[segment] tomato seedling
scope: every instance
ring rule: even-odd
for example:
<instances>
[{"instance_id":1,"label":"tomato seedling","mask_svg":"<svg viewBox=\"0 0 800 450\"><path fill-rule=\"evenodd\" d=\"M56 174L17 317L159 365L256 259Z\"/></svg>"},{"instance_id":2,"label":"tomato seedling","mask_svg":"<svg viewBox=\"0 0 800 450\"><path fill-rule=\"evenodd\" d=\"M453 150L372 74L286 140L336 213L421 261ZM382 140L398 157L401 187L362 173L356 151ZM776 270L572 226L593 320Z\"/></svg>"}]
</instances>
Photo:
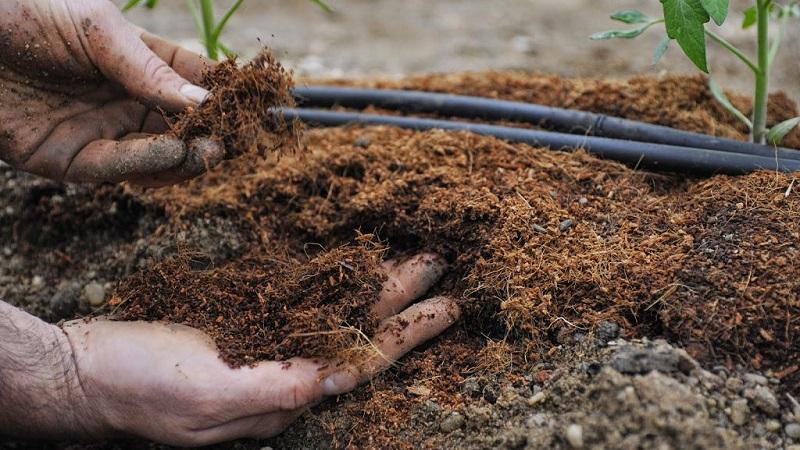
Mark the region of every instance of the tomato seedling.
<instances>
[{"instance_id":1,"label":"tomato seedling","mask_svg":"<svg viewBox=\"0 0 800 450\"><path fill-rule=\"evenodd\" d=\"M753 92L753 112L749 118L732 104L718 85L709 77L709 89L717 100L749 128L752 141L756 143L769 143L777 145L792 129L800 124L800 117L788 120L767 129L767 105L770 68L775 60L789 18L800 18L800 1L756 0L754 5L745 10L742 28L757 27L757 56L755 60L711 29L711 22L720 27L726 20L730 9L729 0L662 0L663 18L651 17L637 10L618 11L611 15L611 19L636 26L632 29L607 31L591 35L592 40L602 40L618 38L628 39L635 38L654 26L664 24L666 33L653 55L653 64L657 63L667 51L671 41L676 41L687 57L703 72L709 73L707 54L707 37L734 55L753 72L755 81ZM777 22L777 32L770 37L770 20Z\"/></svg>"}]
</instances>

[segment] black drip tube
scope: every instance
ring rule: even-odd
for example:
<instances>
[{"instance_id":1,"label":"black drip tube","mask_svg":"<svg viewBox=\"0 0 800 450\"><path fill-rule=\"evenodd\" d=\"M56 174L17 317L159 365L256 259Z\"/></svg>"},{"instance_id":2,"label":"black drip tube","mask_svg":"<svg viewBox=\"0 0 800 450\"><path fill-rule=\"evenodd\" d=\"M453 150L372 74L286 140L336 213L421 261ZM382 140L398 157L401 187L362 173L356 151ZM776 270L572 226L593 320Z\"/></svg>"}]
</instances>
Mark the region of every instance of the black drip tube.
<instances>
[{"instance_id":1,"label":"black drip tube","mask_svg":"<svg viewBox=\"0 0 800 450\"><path fill-rule=\"evenodd\" d=\"M311 109L283 109L284 116L290 120L298 119L312 126L337 126L349 124L386 125L417 130L441 129L448 130L466 130L477 134L494 136L508 141L548 147L558 150L581 148L600 157L617 160L639 168L708 174L722 173L727 174L742 174L762 169L786 172L800 171L800 160L749 154L645 142L640 142L535 130L455 121L379 115Z\"/></svg>"},{"instance_id":2,"label":"black drip tube","mask_svg":"<svg viewBox=\"0 0 800 450\"><path fill-rule=\"evenodd\" d=\"M344 107L361 109L371 106L411 113L434 113L443 116L490 120L506 120L527 123L567 133L597 136L651 143L731 152L771 158L800 160L800 151L755 144L679 130L673 128L593 113L519 102L446 94L416 91L349 88L341 87L313 86L295 88L294 93L299 105L303 107L331 107L337 105Z\"/></svg>"}]
</instances>

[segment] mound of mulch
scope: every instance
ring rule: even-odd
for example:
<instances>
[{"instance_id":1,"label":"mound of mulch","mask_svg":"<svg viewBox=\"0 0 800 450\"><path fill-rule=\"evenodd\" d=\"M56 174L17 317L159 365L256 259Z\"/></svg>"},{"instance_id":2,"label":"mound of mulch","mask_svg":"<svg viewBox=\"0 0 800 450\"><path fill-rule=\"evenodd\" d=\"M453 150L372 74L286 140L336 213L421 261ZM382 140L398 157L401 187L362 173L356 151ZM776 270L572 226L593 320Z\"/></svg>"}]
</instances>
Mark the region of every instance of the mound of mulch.
<instances>
[{"instance_id":1,"label":"mound of mulch","mask_svg":"<svg viewBox=\"0 0 800 450\"><path fill-rule=\"evenodd\" d=\"M529 361L544 359L565 333L589 333L605 320L621 324L627 336L667 336L690 347L696 355L729 364L745 363L783 371L800 344L800 278L797 274L800 198L791 174L758 173L746 176L688 180L685 176L642 172L580 152L562 153L460 132L417 132L386 127L311 130L304 139L309 154L277 160L245 155L186 185L148 193L148 201L163 208L178 228L195 214L238 214L260 234L245 255L220 267L191 272L182 262L149 268L118 288L122 317L170 320L194 325L213 333L224 356L233 364L249 363L253 359L315 353L323 347L290 346L285 340L291 329L262 349L241 347L273 324L244 324L231 312L219 315L220 305L252 311L275 311L298 300L280 290L289 288L266 262L273 257L272 245L290 254L335 261L338 249L363 233L375 233L389 248L389 256L436 250L448 259L452 268L433 293L455 296L463 303L465 328L481 336L506 340ZM602 112L730 137L744 137L736 120L714 104L702 77L637 78L627 82L558 79L554 77L494 73L486 75L436 76L373 84L525 100ZM343 291L327 296L331 284L319 277L305 289L334 303L338 294L346 305L354 300ZM294 332L361 324L346 310L324 326L296 328ZM797 114L792 103L775 101L771 122ZM465 369L479 364L471 353L447 362ZM139 309L127 306L147 287L151 305ZM303 273L308 260L289 264L288 273ZM216 333L215 320L231 324L227 331ZM787 144L798 146L796 131ZM430 377L441 371L430 367Z\"/></svg>"},{"instance_id":2,"label":"mound of mulch","mask_svg":"<svg viewBox=\"0 0 800 450\"><path fill-rule=\"evenodd\" d=\"M196 137L210 138L222 143L226 159L234 158L248 152L256 152L262 156L269 151L296 149L298 142L298 125L287 123L276 108L295 106L291 90L294 85L292 75L277 61L269 50L265 49L253 59L241 67L235 59L227 60L215 66L204 74L201 84L211 92L208 98L200 107L188 109L174 118L171 128L175 135L187 142Z\"/></svg>"}]
</instances>

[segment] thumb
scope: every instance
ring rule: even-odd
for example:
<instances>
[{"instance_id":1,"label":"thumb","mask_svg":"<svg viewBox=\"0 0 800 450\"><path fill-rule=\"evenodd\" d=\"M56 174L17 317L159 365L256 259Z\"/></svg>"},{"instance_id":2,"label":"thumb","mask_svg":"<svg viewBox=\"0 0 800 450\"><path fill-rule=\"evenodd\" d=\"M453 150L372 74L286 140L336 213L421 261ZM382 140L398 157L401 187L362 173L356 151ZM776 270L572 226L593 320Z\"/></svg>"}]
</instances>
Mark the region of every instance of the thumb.
<instances>
[{"instance_id":1,"label":"thumb","mask_svg":"<svg viewBox=\"0 0 800 450\"><path fill-rule=\"evenodd\" d=\"M82 22L84 36L87 38L95 65L109 79L119 84L132 96L150 106L160 107L168 111L177 112L188 106L196 106L203 102L208 94L207 90L191 83L180 75L170 66L170 62L163 59L153 52L141 39L142 30L126 20L116 8L98 18L94 23Z\"/></svg>"}]
</instances>

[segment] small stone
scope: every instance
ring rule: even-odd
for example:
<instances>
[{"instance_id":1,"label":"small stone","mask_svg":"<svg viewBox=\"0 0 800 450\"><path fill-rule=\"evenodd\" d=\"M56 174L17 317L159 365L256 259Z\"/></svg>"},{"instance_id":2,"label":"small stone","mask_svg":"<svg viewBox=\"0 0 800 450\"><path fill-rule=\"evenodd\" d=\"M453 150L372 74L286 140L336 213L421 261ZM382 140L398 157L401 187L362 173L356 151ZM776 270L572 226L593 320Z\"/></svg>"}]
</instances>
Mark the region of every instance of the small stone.
<instances>
[{"instance_id":1,"label":"small stone","mask_svg":"<svg viewBox=\"0 0 800 450\"><path fill-rule=\"evenodd\" d=\"M765 428L768 432L772 432L773 433L779 431L781 428L781 424L779 421L775 420L767 420L765 424Z\"/></svg>"},{"instance_id":2,"label":"small stone","mask_svg":"<svg viewBox=\"0 0 800 450\"><path fill-rule=\"evenodd\" d=\"M541 234L545 234L547 233L547 229L537 224L532 225L532 229L536 232Z\"/></svg>"},{"instance_id":3,"label":"small stone","mask_svg":"<svg viewBox=\"0 0 800 450\"><path fill-rule=\"evenodd\" d=\"M359 137L354 141L354 145L357 147L363 148L367 148L370 146L371 142L370 138L364 137Z\"/></svg>"},{"instance_id":4,"label":"small stone","mask_svg":"<svg viewBox=\"0 0 800 450\"><path fill-rule=\"evenodd\" d=\"M588 203L588 199L585 197L581 197L578 202L581 205L586 205Z\"/></svg>"},{"instance_id":5,"label":"small stone","mask_svg":"<svg viewBox=\"0 0 800 450\"><path fill-rule=\"evenodd\" d=\"M787 437L794 439L800 439L800 424L796 423L790 423L785 426L784 430Z\"/></svg>"},{"instance_id":6,"label":"small stone","mask_svg":"<svg viewBox=\"0 0 800 450\"><path fill-rule=\"evenodd\" d=\"M463 426L465 419L461 414L457 412L453 412L446 418L441 422L440 427L442 431L448 433L459 429Z\"/></svg>"},{"instance_id":7,"label":"small stone","mask_svg":"<svg viewBox=\"0 0 800 450\"><path fill-rule=\"evenodd\" d=\"M570 219L566 219L559 224L559 231L563 233L569 229L573 226L573 221Z\"/></svg>"},{"instance_id":8,"label":"small stone","mask_svg":"<svg viewBox=\"0 0 800 450\"><path fill-rule=\"evenodd\" d=\"M615 339L619 336L619 326L617 323L610 321L602 321L598 326L596 333L596 338L599 344L603 345L607 345L611 341Z\"/></svg>"},{"instance_id":9,"label":"small stone","mask_svg":"<svg viewBox=\"0 0 800 450\"><path fill-rule=\"evenodd\" d=\"M95 307L99 307L104 303L105 299L105 289L101 283L95 282L91 282L84 287L84 295L91 306Z\"/></svg>"},{"instance_id":10,"label":"small stone","mask_svg":"<svg viewBox=\"0 0 800 450\"><path fill-rule=\"evenodd\" d=\"M541 403L545 401L547 396L546 395L543 391L541 391L528 398L527 402L528 406L534 406Z\"/></svg>"},{"instance_id":11,"label":"small stone","mask_svg":"<svg viewBox=\"0 0 800 450\"><path fill-rule=\"evenodd\" d=\"M729 415L732 423L738 426L744 425L747 421L748 416L749 412L748 404L746 399L739 399L735 400L731 403Z\"/></svg>"},{"instance_id":12,"label":"small stone","mask_svg":"<svg viewBox=\"0 0 800 450\"><path fill-rule=\"evenodd\" d=\"M768 383L767 378L761 375L753 373L747 373L742 376L745 383L753 384L758 385L767 385Z\"/></svg>"},{"instance_id":13,"label":"small stone","mask_svg":"<svg viewBox=\"0 0 800 450\"><path fill-rule=\"evenodd\" d=\"M745 389L745 397L751 399L755 407L768 415L774 417L779 414L780 408L778 401L770 389L762 386L759 386L754 389Z\"/></svg>"},{"instance_id":14,"label":"small stone","mask_svg":"<svg viewBox=\"0 0 800 450\"><path fill-rule=\"evenodd\" d=\"M583 430L581 425L577 424L571 424L566 428L565 435L566 439L569 444L572 448L578 449L583 448L584 444L583 437Z\"/></svg>"},{"instance_id":15,"label":"small stone","mask_svg":"<svg viewBox=\"0 0 800 450\"><path fill-rule=\"evenodd\" d=\"M41 288L44 284L44 278L38 275L35 275L31 280L31 286L36 289Z\"/></svg>"},{"instance_id":16,"label":"small stone","mask_svg":"<svg viewBox=\"0 0 800 450\"><path fill-rule=\"evenodd\" d=\"M743 389L744 385L743 381L739 378L735 377L731 377L726 380L726 388L735 393L739 393Z\"/></svg>"}]
</instances>

